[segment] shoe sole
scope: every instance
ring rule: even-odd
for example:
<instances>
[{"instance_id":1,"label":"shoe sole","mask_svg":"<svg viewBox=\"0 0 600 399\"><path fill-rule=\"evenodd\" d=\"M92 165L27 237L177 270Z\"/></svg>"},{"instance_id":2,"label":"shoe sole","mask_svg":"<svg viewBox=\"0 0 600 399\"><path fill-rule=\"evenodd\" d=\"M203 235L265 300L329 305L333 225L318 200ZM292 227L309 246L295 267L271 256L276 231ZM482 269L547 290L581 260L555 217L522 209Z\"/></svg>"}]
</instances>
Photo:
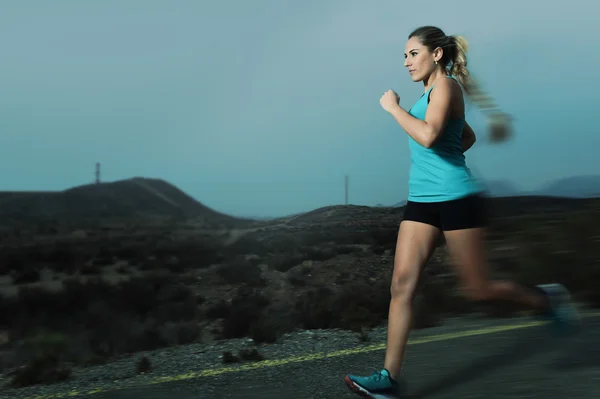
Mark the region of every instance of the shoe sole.
<instances>
[{"instance_id":1,"label":"shoe sole","mask_svg":"<svg viewBox=\"0 0 600 399\"><path fill-rule=\"evenodd\" d=\"M362 397L370 399L395 399L399 397L397 396L376 394L372 393L356 384L347 376L345 376L344 381L348 388L354 393Z\"/></svg>"}]
</instances>

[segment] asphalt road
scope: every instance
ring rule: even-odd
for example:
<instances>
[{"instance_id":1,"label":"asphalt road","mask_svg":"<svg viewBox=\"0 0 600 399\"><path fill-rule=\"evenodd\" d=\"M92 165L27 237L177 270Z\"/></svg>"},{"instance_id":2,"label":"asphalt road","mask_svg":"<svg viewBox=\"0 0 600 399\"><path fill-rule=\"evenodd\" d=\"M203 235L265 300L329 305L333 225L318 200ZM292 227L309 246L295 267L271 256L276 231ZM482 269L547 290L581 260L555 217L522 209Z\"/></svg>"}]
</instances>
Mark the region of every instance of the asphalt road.
<instances>
[{"instance_id":1,"label":"asphalt road","mask_svg":"<svg viewBox=\"0 0 600 399\"><path fill-rule=\"evenodd\" d=\"M581 398L600 399L600 316L583 319L580 331L567 338L558 338L548 334L547 325L421 343L408 347L404 373L408 381L410 398L488 398L541 398L548 399ZM384 352L380 349L372 351L272 366L163 383L117 391L98 393L88 397L95 399L118 399L141 398L155 399L230 398L304 398L308 399L359 398L350 392L343 383L345 373L370 373L381 366Z\"/></svg>"}]
</instances>

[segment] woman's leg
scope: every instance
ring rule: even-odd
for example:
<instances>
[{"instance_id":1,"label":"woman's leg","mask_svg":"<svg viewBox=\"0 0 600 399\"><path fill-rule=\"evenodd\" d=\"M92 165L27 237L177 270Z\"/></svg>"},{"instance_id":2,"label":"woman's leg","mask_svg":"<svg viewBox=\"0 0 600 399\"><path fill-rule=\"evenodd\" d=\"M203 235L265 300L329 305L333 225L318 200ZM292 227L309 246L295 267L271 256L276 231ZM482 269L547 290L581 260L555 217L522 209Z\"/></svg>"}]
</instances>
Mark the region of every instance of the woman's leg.
<instances>
[{"instance_id":1,"label":"woman's leg","mask_svg":"<svg viewBox=\"0 0 600 399\"><path fill-rule=\"evenodd\" d=\"M412 316L412 305L419 278L423 267L428 261L438 242L440 229L432 225L411 221L403 221L398 235L393 272L390 290L391 296L388 319L387 343L384 366L394 380L399 376L403 359L405 346L408 338Z\"/></svg>"},{"instance_id":2,"label":"woman's leg","mask_svg":"<svg viewBox=\"0 0 600 399\"><path fill-rule=\"evenodd\" d=\"M571 302L568 290L560 284L553 284L541 285L534 289L529 289L512 281L500 280L493 280L486 260L484 247L485 227L487 220L485 206L485 199L481 196L475 195L465 198L443 203L441 207L441 224L448 249L459 277L462 281L466 294L470 299L478 301L495 300L506 300L521 304L532 309L541 310L553 320L556 327L561 331L569 330L571 326L578 318L577 311Z\"/></svg>"},{"instance_id":3,"label":"woman's leg","mask_svg":"<svg viewBox=\"0 0 600 399\"><path fill-rule=\"evenodd\" d=\"M426 263L437 245L440 234L440 230L434 217L430 224L405 219L401 224L397 240L393 274L390 288L391 294L388 323L387 345L384 366L383 370L372 375L363 377L352 375L346 375L345 381L349 388L364 396L392 397L401 392L403 388L397 379L400 373L405 347L409 332L412 315L412 302L422 268ZM416 218L427 220L427 215L416 214Z\"/></svg>"},{"instance_id":4,"label":"woman's leg","mask_svg":"<svg viewBox=\"0 0 600 399\"><path fill-rule=\"evenodd\" d=\"M542 292L528 289L511 281L495 280L491 279L489 267L485 258L484 245L484 227L469 228L444 232L448 249L457 273L463 284L466 296L474 301L501 300L512 301L534 309L547 310L549 306L547 298Z\"/></svg>"}]
</instances>

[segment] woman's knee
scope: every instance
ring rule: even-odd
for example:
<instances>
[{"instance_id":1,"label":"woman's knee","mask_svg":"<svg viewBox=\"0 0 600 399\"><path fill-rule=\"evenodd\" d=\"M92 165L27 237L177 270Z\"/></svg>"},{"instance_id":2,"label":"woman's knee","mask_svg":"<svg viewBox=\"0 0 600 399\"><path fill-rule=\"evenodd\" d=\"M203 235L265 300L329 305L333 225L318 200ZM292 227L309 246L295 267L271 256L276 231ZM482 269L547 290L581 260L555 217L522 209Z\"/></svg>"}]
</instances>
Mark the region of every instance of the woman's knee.
<instances>
[{"instance_id":1,"label":"woman's knee","mask_svg":"<svg viewBox=\"0 0 600 399\"><path fill-rule=\"evenodd\" d=\"M394 273L391 283L390 287L390 291L392 299L401 299L409 301L412 300L415 290L417 284L418 274L411 272L401 272L399 273Z\"/></svg>"}]
</instances>

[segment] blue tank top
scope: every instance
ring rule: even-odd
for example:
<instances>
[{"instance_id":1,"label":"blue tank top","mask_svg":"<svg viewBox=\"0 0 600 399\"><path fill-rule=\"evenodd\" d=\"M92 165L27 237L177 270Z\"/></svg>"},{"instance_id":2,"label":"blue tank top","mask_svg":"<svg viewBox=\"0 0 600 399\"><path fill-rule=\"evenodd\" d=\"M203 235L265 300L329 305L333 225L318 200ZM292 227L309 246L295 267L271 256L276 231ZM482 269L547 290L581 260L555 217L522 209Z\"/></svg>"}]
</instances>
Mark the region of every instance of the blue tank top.
<instances>
[{"instance_id":1,"label":"blue tank top","mask_svg":"<svg viewBox=\"0 0 600 399\"><path fill-rule=\"evenodd\" d=\"M409 193L408 200L416 202L436 202L452 200L462 198L475 193L484 192L484 186L474 178L470 170L466 165L465 157L462 151L462 131L466 121L462 119L450 119L441 135L431 148L426 148L415 141L412 137L408 136L411 155L411 164L409 178ZM424 121L429 102L429 96L433 86L426 92L422 96L409 111L411 115Z\"/></svg>"}]
</instances>

